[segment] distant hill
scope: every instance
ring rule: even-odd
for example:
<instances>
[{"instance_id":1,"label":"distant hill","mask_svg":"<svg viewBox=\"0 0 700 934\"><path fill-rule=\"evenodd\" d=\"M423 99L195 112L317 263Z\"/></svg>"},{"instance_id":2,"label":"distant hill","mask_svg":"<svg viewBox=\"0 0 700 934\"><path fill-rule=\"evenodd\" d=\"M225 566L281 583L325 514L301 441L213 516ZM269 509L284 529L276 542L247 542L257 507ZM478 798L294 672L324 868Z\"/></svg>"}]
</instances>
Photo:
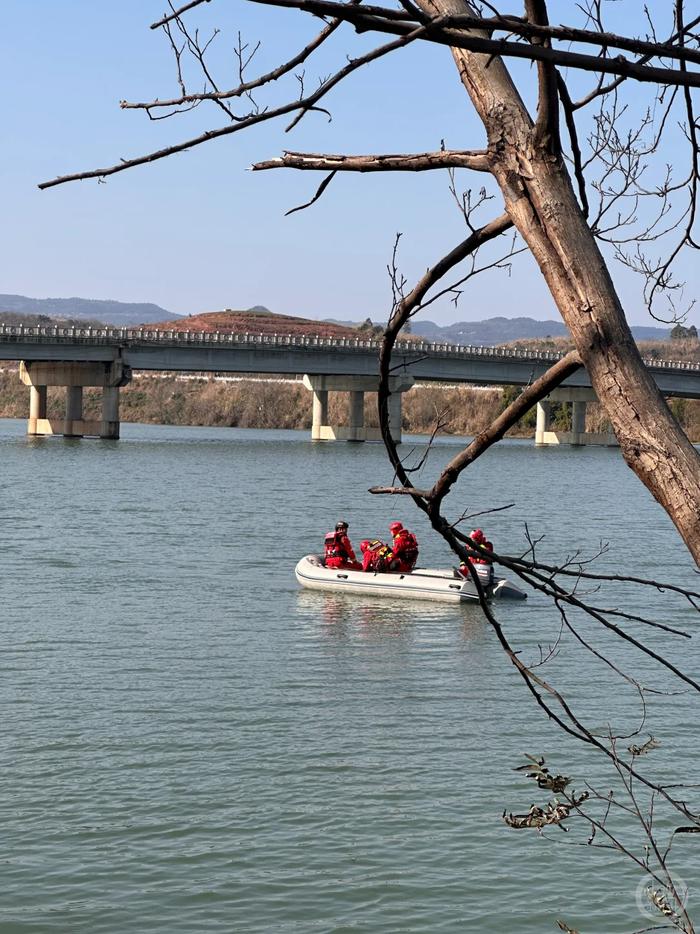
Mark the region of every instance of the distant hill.
<instances>
[{"instance_id":1,"label":"distant hill","mask_svg":"<svg viewBox=\"0 0 700 934\"><path fill-rule=\"evenodd\" d=\"M327 323L335 324L350 328L358 328L362 322L347 319L325 318L322 320Z\"/></svg>"},{"instance_id":2,"label":"distant hill","mask_svg":"<svg viewBox=\"0 0 700 934\"><path fill-rule=\"evenodd\" d=\"M36 299L18 295L0 294L0 312L8 312L26 315L42 315L52 318L96 321L117 326L125 326L158 321L171 321L180 320L181 316L169 312L156 304L148 303L127 303L110 300L95 300L79 298L58 298Z\"/></svg>"},{"instance_id":3,"label":"distant hill","mask_svg":"<svg viewBox=\"0 0 700 934\"><path fill-rule=\"evenodd\" d=\"M238 310L228 309L218 312L209 312L180 318L175 326L169 319L151 324L152 328L166 330L177 329L177 330L233 332L272 335L309 335L327 337L358 337L357 327L348 327L328 322L287 315L275 314L260 305L248 310Z\"/></svg>"},{"instance_id":4,"label":"distant hill","mask_svg":"<svg viewBox=\"0 0 700 934\"><path fill-rule=\"evenodd\" d=\"M264 306L260 305L255 305L245 311L252 313L263 315L273 315L274 313ZM229 311L232 309L227 309L225 310Z\"/></svg>"},{"instance_id":5,"label":"distant hill","mask_svg":"<svg viewBox=\"0 0 700 934\"><path fill-rule=\"evenodd\" d=\"M46 319L127 326L145 324L196 330L231 330L286 334L301 333L328 336L357 336L357 330L367 326L367 321L352 321L329 318L322 321L289 315L278 315L260 304L246 310L229 310L186 316L174 314L153 303L136 303L78 298L59 298L35 299L20 295L0 294L0 322L19 323L22 319L12 320L13 315L28 316L24 323L46 323ZM455 344L496 345L518 340L567 337L569 333L563 322L555 320L541 321L526 317L512 318L496 317L476 322L458 322L443 326L428 320L411 321L412 337ZM670 328L638 326L631 329L636 340L664 341L669 339Z\"/></svg>"},{"instance_id":6,"label":"distant hill","mask_svg":"<svg viewBox=\"0 0 700 934\"><path fill-rule=\"evenodd\" d=\"M62 327L94 327L99 328L105 326L105 322L95 319L83 318L53 317L41 314L27 314L16 312L0 311L0 324L11 326L23 326L27 327L60 325Z\"/></svg>"},{"instance_id":7,"label":"distant hill","mask_svg":"<svg viewBox=\"0 0 700 934\"><path fill-rule=\"evenodd\" d=\"M563 322L554 320L540 321L526 317L511 318L496 317L476 322L459 322L445 326L441 326L431 321L421 320L412 321L412 333L430 341L470 345L496 345L516 340L552 337L569 337L569 332ZM670 328L664 328L641 326L633 326L631 330L635 340L665 340L669 338Z\"/></svg>"}]
</instances>

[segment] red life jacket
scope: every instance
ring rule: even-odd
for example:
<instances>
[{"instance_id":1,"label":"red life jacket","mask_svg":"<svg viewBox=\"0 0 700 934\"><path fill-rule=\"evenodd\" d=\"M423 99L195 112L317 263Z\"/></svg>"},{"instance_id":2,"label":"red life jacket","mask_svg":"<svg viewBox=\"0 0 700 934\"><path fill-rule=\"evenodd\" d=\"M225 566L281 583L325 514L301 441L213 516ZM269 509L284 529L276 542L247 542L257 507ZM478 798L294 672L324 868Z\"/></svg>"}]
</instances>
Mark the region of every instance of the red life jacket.
<instances>
[{"instance_id":1,"label":"red life jacket","mask_svg":"<svg viewBox=\"0 0 700 934\"><path fill-rule=\"evenodd\" d=\"M478 557L474 556L476 557L471 558L472 563L476 564L491 565L492 561L485 557ZM481 545L482 549L488 551L493 551L493 547L492 543L488 541L484 541Z\"/></svg>"},{"instance_id":2,"label":"red life jacket","mask_svg":"<svg viewBox=\"0 0 700 934\"><path fill-rule=\"evenodd\" d=\"M324 540L325 558L334 557L349 558L343 540L345 537L344 532L336 531L326 533Z\"/></svg>"},{"instance_id":3,"label":"red life jacket","mask_svg":"<svg viewBox=\"0 0 700 934\"><path fill-rule=\"evenodd\" d=\"M414 566L418 558L418 543L414 534L407 530L403 529L394 537L394 554L402 559L405 564Z\"/></svg>"},{"instance_id":4,"label":"red life jacket","mask_svg":"<svg viewBox=\"0 0 700 934\"><path fill-rule=\"evenodd\" d=\"M380 571L387 570L393 557L393 553L391 549L379 539L370 541L367 549L372 555L372 560L371 564L374 570Z\"/></svg>"}]
</instances>

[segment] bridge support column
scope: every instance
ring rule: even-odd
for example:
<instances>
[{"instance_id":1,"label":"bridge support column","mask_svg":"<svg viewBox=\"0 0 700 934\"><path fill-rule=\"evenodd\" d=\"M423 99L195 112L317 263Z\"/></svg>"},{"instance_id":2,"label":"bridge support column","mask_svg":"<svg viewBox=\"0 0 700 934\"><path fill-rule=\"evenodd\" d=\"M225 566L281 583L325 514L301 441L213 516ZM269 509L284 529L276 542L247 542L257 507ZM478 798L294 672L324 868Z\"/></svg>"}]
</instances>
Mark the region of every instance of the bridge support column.
<instances>
[{"instance_id":1,"label":"bridge support column","mask_svg":"<svg viewBox=\"0 0 700 934\"><path fill-rule=\"evenodd\" d=\"M573 401L571 405L571 426L572 438L571 443L574 445L586 444L585 440L586 430L585 426L586 422L586 411L587 403L584 401Z\"/></svg>"},{"instance_id":2,"label":"bridge support column","mask_svg":"<svg viewBox=\"0 0 700 934\"><path fill-rule=\"evenodd\" d=\"M38 434L37 427L38 421L46 419L47 413L47 386L36 386L30 385L30 409L28 425L28 434L33 435Z\"/></svg>"},{"instance_id":3,"label":"bridge support column","mask_svg":"<svg viewBox=\"0 0 700 934\"><path fill-rule=\"evenodd\" d=\"M537 404L537 418L535 442L538 446L565 444L576 446L594 445L605 446L617 446L617 440L613 432L587 432L585 426L587 402L598 401L592 389L577 387L559 387L550 394L547 399ZM551 430L551 415L552 403L562 403L571 404L571 430Z\"/></svg>"},{"instance_id":4,"label":"bridge support column","mask_svg":"<svg viewBox=\"0 0 700 934\"><path fill-rule=\"evenodd\" d=\"M347 441L365 441L366 439L364 420L364 392L361 390L351 390L349 393L349 427Z\"/></svg>"},{"instance_id":5,"label":"bridge support column","mask_svg":"<svg viewBox=\"0 0 700 934\"><path fill-rule=\"evenodd\" d=\"M390 434L396 443L401 443L402 437L402 392L392 392L388 400L388 407Z\"/></svg>"},{"instance_id":6,"label":"bridge support column","mask_svg":"<svg viewBox=\"0 0 700 934\"><path fill-rule=\"evenodd\" d=\"M327 425L328 421L328 390L313 389L312 428L312 440L317 441L322 440L321 431L321 426Z\"/></svg>"},{"instance_id":7,"label":"bridge support column","mask_svg":"<svg viewBox=\"0 0 700 934\"><path fill-rule=\"evenodd\" d=\"M106 439L115 440L119 438L120 429L119 412L119 386L104 386L102 394L102 419L100 433L100 439Z\"/></svg>"},{"instance_id":8,"label":"bridge support column","mask_svg":"<svg viewBox=\"0 0 700 934\"><path fill-rule=\"evenodd\" d=\"M536 428L535 441L536 445L542 445L548 443L544 440L545 434L550 432L551 422L551 404L547 401L539 401L536 407Z\"/></svg>"},{"instance_id":9,"label":"bridge support column","mask_svg":"<svg viewBox=\"0 0 700 934\"><path fill-rule=\"evenodd\" d=\"M357 441L382 440L379 428L367 427L364 422L364 393L369 392L377 392L379 381L376 376L312 375L305 375L303 379L304 384L313 394L312 440L334 441L339 440ZM390 378L389 386L391 394L389 401L390 430L396 443L401 443L401 394L412 387L414 380L411 375ZM349 392L349 422L348 427L328 425L328 412L327 395L329 391Z\"/></svg>"},{"instance_id":10,"label":"bridge support column","mask_svg":"<svg viewBox=\"0 0 700 934\"><path fill-rule=\"evenodd\" d=\"M82 385L73 385L66 388L66 414L63 432L64 437L82 437L84 433L83 428L82 410L83 406L83 389Z\"/></svg>"},{"instance_id":11,"label":"bridge support column","mask_svg":"<svg viewBox=\"0 0 700 934\"><path fill-rule=\"evenodd\" d=\"M28 425L28 435L46 435L61 434L65 437L76 437L91 436L114 439L119 438L119 388L127 384L131 377L130 369L118 360L105 363L53 363L37 361L20 364L20 377L23 383L30 387L30 409ZM102 419L83 419L83 389L86 385L102 388ZM66 407L64 419L49 419L47 412L47 386L66 387Z\"/></svg>"}]
</instances>

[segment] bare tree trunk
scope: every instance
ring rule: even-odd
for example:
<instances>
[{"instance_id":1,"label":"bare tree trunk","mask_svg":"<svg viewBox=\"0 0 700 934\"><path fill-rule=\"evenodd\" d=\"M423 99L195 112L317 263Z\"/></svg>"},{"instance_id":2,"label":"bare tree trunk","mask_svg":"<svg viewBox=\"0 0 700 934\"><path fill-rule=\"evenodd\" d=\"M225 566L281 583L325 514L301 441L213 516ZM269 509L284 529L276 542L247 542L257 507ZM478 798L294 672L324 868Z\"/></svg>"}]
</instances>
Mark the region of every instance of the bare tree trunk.
<instances>
[{"instance_id":1,"label":"bare tree trunk","mask_svg":"<svg viewBox=\"0 0 700 934\"><path fill-rule=\"evenodd\" d=\"M534 255L592 381L592 385L614 429L626 461L673 520L696 562L700 565L700 456L675 420L642 361L605 262L577 201L559 146L554 101L547 116L541 92L538 124L534 125L501 59L453 48L453 55L463 82L487 130L490 168L501 189L508 214ZM419 0L426 12L444 14L471 12L462 0Z\"/></svg>"}]
</instances>

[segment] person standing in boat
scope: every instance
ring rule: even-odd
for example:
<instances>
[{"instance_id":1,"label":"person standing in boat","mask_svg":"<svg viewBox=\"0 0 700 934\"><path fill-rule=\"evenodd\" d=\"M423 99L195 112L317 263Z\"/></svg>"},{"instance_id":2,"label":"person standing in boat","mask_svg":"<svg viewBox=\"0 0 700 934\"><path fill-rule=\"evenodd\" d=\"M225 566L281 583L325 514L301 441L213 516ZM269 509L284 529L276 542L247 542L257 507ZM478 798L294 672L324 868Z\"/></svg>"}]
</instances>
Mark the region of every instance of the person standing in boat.
<instances>
[{"instance_id":1,"label":"person standing in boat","mask_svg":"<svg viewBox=\"0 0 700 934\"><path fill-rule=\"evenodd\" d=\"M470 578L469 563L473 564L476 568L482 581L486 583L491 583L493 576L492 560L489 559L488 553L493 551L493 546L491 542L487 540L484 532L480 529L476 529L469 532L469 537L472 541L480 549L480 555L476 556L470 557L467 562L462 562L459 569L461 574L466 578Z\"/></svg>"},{"instance_id":2,"label":"person standing in boat","mask_svg":"<svg viewBox=\"0 0 700 934\"><path fill-rule=\"evenodd\" d=\"M363 571L378 573L385 573L391 570L391 567L394 556L390 547L380 540L362 540L360 548L363 555L362 568Z\"/></svg>"},{"instance_id":3,"label":"person standing in boat","mask_svg":"<svg viewBox=\"0 0 700 934\"><path fill-rule=\"evenodd\" d=\"M400 521L395 521L390 524L389 529L392 534L393 540L392 548L394 559L392 570L407 573L413 570L417 562L419 552L416 536L402 525Z\"/></svg>"},{"instance_id":4,"label":"person standing in boat","mask_svg":"<svg viewBox=\"0 0 700 934\"><path fill-rule=\"evenodd\" d=\"M347 533L349 527L346 521L338 521L335 527L335 531L327 533L324 540L325 556L325 566L331 568L348 568L361 571L362 566L357 560Z\"/></svg>"}]
</instances>

